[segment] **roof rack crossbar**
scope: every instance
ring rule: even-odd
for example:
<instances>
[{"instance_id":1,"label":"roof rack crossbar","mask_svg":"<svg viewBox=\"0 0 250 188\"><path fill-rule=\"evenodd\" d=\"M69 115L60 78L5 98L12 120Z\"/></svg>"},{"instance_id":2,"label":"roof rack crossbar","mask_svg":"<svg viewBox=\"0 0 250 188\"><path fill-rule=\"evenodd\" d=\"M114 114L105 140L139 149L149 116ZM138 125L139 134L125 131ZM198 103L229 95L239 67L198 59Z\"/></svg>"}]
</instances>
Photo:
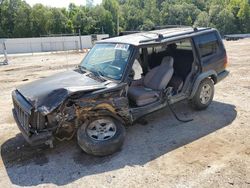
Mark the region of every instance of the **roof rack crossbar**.
<instances>
[{"instance_id":1,"label":"roof rack crossbar","mask_svg":"<svg viewBox=\"0 0 250 188\"><path fill-rule=\"evenodd\" d=\"M163 33L162 34L162 35L167 34L175 33L176 31L177 30L171 32L165 33L167 32ZM188 31L189 32L190 32L190 28L188 29L182 30L182 32Z\"/></svg>"},{"instance_id":2,"label":"roof rack crossbar","mask_svg":"<svg viewBox=\"0 0 250 188\"><path fill-rule=\"evenodd\" d=\"M149 40L161 40L165 38L164 35L165 34L167 33L158 33L153 31L149 31L149 33L154 34L155 34L159 37L157 38L152 38ZM174 33L177 31L171 31L173 32L169 32L168 34ZM190 31L188 30L182 30L185 31ZM144 35L143 35L143 36L147 37ZM149 37L148 36L148 38L149 38Z\"/></svg>"}]
</instances>

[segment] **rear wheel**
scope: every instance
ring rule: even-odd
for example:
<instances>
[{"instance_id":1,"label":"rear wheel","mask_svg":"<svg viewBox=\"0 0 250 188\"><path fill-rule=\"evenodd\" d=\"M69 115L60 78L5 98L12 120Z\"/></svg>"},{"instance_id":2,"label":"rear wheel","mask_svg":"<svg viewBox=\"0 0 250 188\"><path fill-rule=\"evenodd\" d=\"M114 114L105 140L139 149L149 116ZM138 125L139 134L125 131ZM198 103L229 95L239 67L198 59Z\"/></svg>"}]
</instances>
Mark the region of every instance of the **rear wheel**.
<instances>
[{"instance_id":1,"label":"rear wheel","mask_svg":"<svg viewBox=\"0 0 250 188\"><path fill-rule=\"evenodd\" d=\"M77 138L79 146L83 149L86 153L98 156L103 156L111 154L117 151L122 147L125 137L125 128L122 123L115 119L111 117L99 117L91 120L82 124L77 133Z\"/></svg>"},{"instance_id":2,"label":"rear wheel","mask_svg":"<svg viewBox=\"0 0 250 188\"><path fill-rule=\"evenodd\" d=\"M200 110L206 109L211 103L213 99L214 93L214 85L212 80L208 78L205 78L200 84L194 96L191 100L191 104L195 109Z\"/></svg>"}]
</instances>

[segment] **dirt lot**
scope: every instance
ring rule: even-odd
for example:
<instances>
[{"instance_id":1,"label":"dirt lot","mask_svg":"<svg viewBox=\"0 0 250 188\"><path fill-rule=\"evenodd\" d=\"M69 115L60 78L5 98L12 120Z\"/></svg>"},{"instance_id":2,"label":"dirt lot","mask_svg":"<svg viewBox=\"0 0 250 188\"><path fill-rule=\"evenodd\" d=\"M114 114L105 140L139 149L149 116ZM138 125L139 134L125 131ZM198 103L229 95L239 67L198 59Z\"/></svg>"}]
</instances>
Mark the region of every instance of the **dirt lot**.
<instances>
[{"instance_id":1,"label":"dirt lot","mask_svg":"<svg viewBox=\"0 0 250 188\"><path fill-rule=\"evenodd\" d=\"M241 40L234 42L225 42L229 58L229 69L231 73L227 79L217 85L214 102L207 110L198 112L191 109L185 101L174 106L180 116L192 117L194 121L187 123L180 123L175 119L167 108L145 117L149 124L143 125L137 124L127 129L127 138L121 151L111 156L99 158L86 155L78 146L75 139L69 142L56 143L54 150L46 147L40 148L33 148L26 144L17 127L12 117L11 91L17 86L73 67L79 63L84 55L75 53L27 56L10 58L11 65L5 66L0 66L0 143L1 147L0 164L0 187L23 186L29 186L52 187L57 186L80 187L210 187L250 187L250 108L250 40Z\"/></svg>"}]
</instances>

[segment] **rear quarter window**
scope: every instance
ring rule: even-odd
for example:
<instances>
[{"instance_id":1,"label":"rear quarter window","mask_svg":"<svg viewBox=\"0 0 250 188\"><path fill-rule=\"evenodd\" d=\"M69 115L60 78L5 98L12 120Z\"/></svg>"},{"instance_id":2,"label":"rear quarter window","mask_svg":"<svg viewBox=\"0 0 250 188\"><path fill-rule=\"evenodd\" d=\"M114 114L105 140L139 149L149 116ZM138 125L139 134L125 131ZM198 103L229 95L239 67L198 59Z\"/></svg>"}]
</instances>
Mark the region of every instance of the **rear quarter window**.
<instances>
[{"instance_id":1,"label":"rear quarter window","mask_svg":"<svg viewBox=\"0 0 250 188\"><path fill-rule=\"evenodd\" d=\"M210 56L217 54L217 53L219 49L218 37L217 36L215 33L210 33L196 37L195 41L196 41L197 44L200 52L200 55L202 58Z\"/></svg>"},{"instance_id":2,"label":"rear quarter window","mask_svg":"<svg viewBox=\"0 0 250 188\"><path fill-rule=\"evenodd\" d=\"M177 49L186 50L192 50L192 45L189 39L185 39L187 40L181 40L183 41L176 42L177 48Z\"/></svg>"}]
</instances>

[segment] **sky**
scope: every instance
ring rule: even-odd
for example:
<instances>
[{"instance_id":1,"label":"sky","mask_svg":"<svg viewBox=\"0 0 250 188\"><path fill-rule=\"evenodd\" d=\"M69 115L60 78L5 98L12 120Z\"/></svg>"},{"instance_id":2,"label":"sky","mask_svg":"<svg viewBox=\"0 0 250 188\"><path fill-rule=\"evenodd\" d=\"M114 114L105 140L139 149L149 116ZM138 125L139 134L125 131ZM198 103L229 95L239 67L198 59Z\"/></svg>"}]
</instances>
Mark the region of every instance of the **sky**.
<instances>
[{"instance_id":1,"label":"sky","mask_svg":"<svg viewBox=\"0 0 250 188\"><path fill-rule=\"evenodd\" d=\"M37 3L41 3L41 4L53 7L58 7L62 8L63 7L69 7L67 6L71 3L73 3L77 5L85 5L86 3L86 1L84 0L25 0L26 2L32 6ZM102 0L94 0L94 4L100 4Z\"/></svg>"}]
</instances>

